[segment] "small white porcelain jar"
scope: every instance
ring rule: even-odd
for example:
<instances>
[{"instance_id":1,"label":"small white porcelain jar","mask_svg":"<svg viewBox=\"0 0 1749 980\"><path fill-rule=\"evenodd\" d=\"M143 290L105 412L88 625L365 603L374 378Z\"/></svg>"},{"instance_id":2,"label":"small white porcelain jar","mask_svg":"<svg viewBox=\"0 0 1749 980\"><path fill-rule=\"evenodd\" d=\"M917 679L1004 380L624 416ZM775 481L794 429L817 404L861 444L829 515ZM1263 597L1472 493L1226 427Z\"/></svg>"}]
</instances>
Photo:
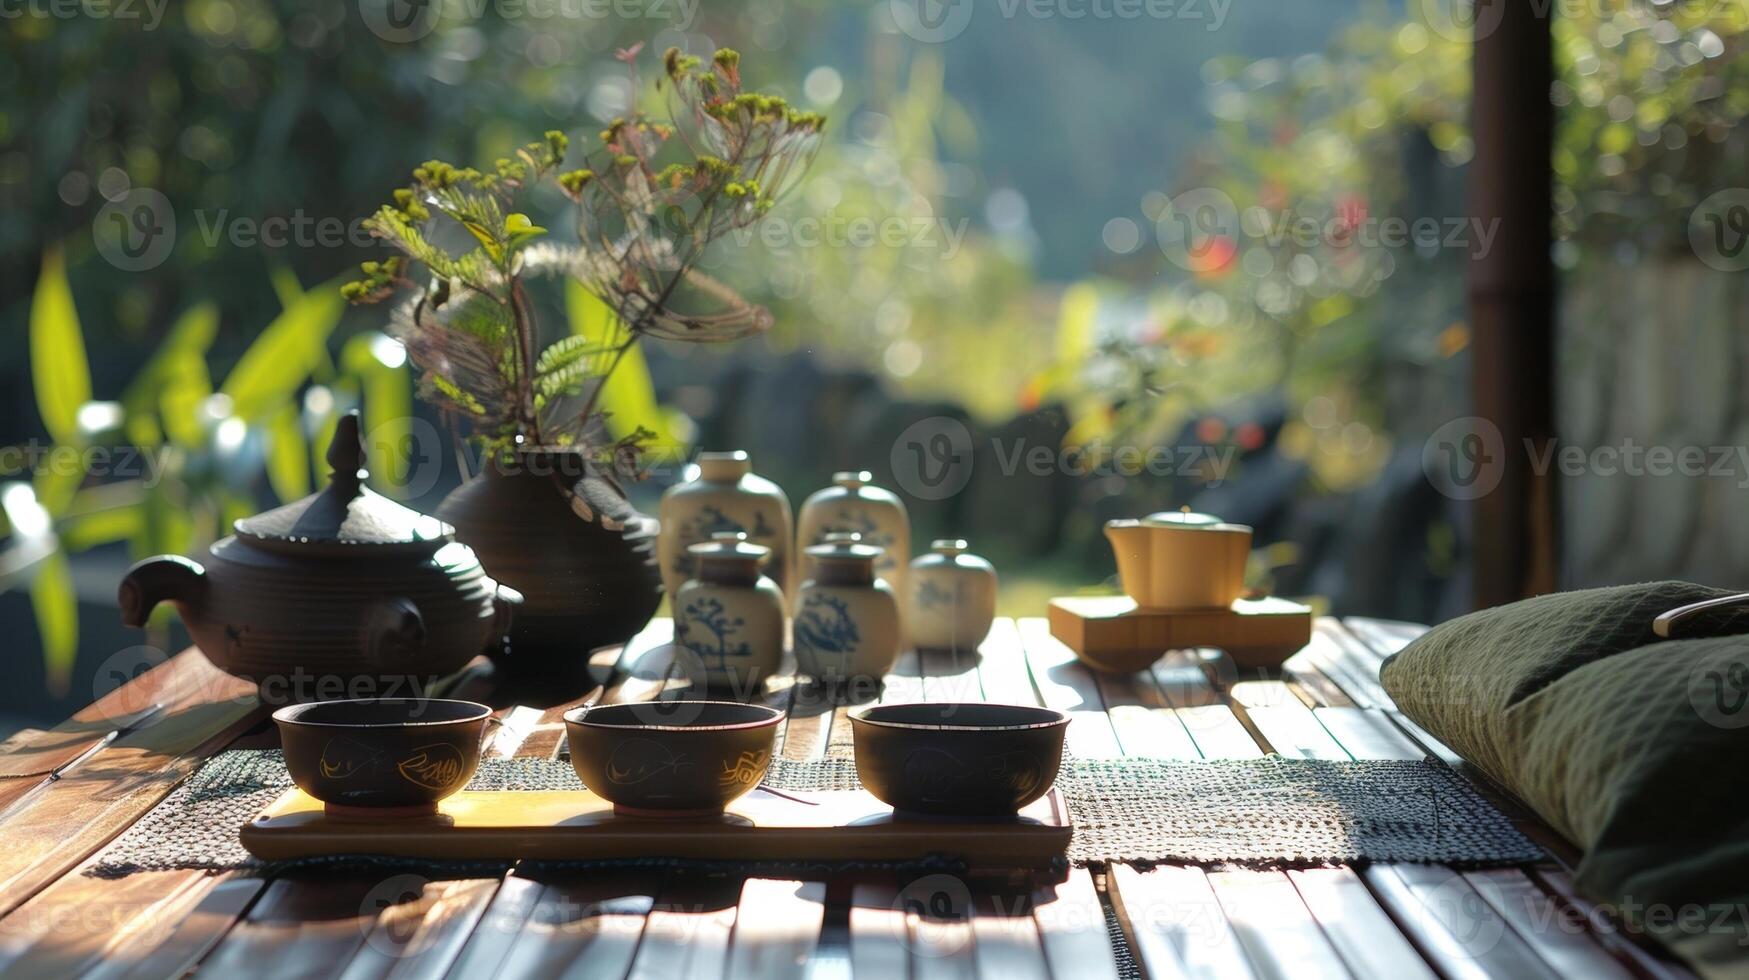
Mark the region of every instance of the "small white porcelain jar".
<instances>
[{"instance_id":1,"label":"small white porcelain jar","mask_svg":"<svg viewBox=\"0 0 1749 980\"><path fill-rule=\"evenodd\" d=\"M882 678L898 659L900 639L898 602L891 587L874 572L882 549L862 543L858 533L834 533L826 543L810 546L804 551L815 573L801 585L792 629L798 670L820 681L831 683Z\"/></svg>"},{"instance_id":2,"label":"small white porcelain jar","mask_svg":"<svg viewBox=\"0 0 1749 980\"><path fill-rule=\"evenodd\" d=\"M664 587L672 598L693 573L690 546L709 541L714 533L736 531L746 533L748 542L768 548L772 552L763 569L786 593L793 593L795 581L792 568L793 526L790 504L779 486L753 473L747 452L701 452L686 481L666 490L659 505L660 531L657 551Z\"/></svg>"},{"instance_id":3,"label":"small white porcelain jar","mask_svg":"<svg viewBox=\"0 0 1749 980\"><path fill-rule=\"evenodd\" d=\"M710 541L689 547L696 573L674 595L675 642L689 655L683 665L690 679L701 680L708 687L745 698L757 696L765 679L779 669L783 655L785 602L781 588L771 578L760 573L760 565L769 558L769 548L747 542L743 532L717 532Z\"/></svg>"},{"instance_id":4,"label":"small white porcelain jar","mask_svg":"<svg viewBox=\"0 0 1749 980\"><path fill-rule=\"evenodd\" d=\"M908 580L908 602L904 619L907 635L915 648L931 650L976 650L988 633L995 617L998 578L990 562L967 551L968 542L958 539L933 540L930 553L918 557L911 564Z\"/></svg>"},{"instance_id":5,"label":"small white porcelain jar","mask_svg":"<svg viewBox=\"0 0 1749 980\"><path fill-rule=\"evenodd\" d=\"M797 521L802 581L814 577L814 566L805 549L823 542L830 533L859 533L863 544L881 549L882 553L875 563L875 573L902 593L910 552L910 529L907 511L902 501L893 492L872 484L872 474L867 471L846 471L833 474L833 486L815 492L803 502Z\"/></svg>"}]
</instances>

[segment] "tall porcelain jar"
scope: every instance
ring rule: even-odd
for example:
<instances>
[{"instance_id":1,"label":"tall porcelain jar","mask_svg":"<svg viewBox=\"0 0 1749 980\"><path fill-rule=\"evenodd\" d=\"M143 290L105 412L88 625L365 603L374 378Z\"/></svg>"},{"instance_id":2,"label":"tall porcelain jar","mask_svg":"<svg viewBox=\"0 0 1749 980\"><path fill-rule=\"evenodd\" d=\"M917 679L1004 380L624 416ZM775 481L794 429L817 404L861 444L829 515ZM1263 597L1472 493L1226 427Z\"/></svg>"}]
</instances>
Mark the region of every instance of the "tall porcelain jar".
<instances>
[{"instance_id":1,"label":"tall porcelain jar","mask_svg":"<svg viewBox=\"0 0 1749 980\"><path fill-rule=\"evenodd\" d=\"M814 566L805 549L823 542L830 533L859 533L863 545L879 548L883 552L875 563L875 572L902 595L910 552L910 529L907 511L901 500L892 492L872 484L872 474L867 471L846 471L833 474L833 485L809 496L802 505L798 522L798 548L802 550L800 579L814 578Z\"/></svg>"},{"instance_id":2,"label":"tall porcelain jar","mask_svg":"<svg viewBox=\"0 0 1749 980\"><path fill-rule=\"evenodd\" d=\"M782 490L774 483L752 473L748 454L742 451L701 453L688 480L669 489L662 497L659 509L661 528L658 549L663 584L672 599L691 575L692 564L689 547L709 541L716 532L745 532L748 541L771 551L764 572L787 593L794 592L791 507Z\"/></svg>"},{"instance_id":3,"label":"tall porcelain jar","mask_svg":"<svg viewBox=\"0 0 1749 980\"><path fill-rule=\"evenodd\" d=\"M917 649L976 650L989 631L995 616L998 580L992 564L967 550L968 542L958 539L933 540L930 553L918 557L910 565L905 623L908 638Z\"/></svg>"},{"instance_id":4,"label":"tall porcelain jar","mask_svg":"<svg viewBox=\"0 0 1749 980\"><path fill-rule=\"evenodd\" d=\"M769 548L748 542L743 532L719 532L708 542L690 546L696 576L682 584L673 597L676 642L698 660L706 687L732 692L742 698L756 696L765 678L780 668L783 653L785 604L783 593L774 580L760 573L760 566L769 558ZM696 668L687 663L689 675Z\"/></svg>"},{"instance_id":5,"label":"tall porcelain jar","mask_svg":"<svg viewBox=\"0 0 1749 980\"><path fill-rule=\"evenodd\" d=\"M874 571L882 549L862 543L857 533L833 534L831 542L807 547L804 552L815 572L800 585L792 633L799 671L821 681L835 683L863 679L878 679L890 670L898 658L900 641L898 603L892 588Z\"/></svg>"}]
</instances>

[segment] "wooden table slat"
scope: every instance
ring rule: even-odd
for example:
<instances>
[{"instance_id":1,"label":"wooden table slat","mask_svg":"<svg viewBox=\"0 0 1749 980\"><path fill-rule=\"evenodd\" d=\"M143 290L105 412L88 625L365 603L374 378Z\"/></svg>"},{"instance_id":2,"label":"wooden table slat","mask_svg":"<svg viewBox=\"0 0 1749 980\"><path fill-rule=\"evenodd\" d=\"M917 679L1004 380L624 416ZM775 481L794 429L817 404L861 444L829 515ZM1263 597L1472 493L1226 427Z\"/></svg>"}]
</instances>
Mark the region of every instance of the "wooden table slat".
<instances>
[{"instance_id":1,"label":"wooden table slat","mask_svg":"<svg viewBox=\"0 0 1749 980\"><path fill-rule=\"evenodd\" d=\"M1336 619L1322 618L1316 621L1310 644L1295 658L1315 667L1331 680L1359 707L1388 708L1394 704L1378 680L1380 661L1367 646L1347 632Z\"/></svg>"},{"instance_id":2,"label":"wooden table slat","mask_svg":"<svg viewBox=\"0 0 1749 980\"><path fill-rule=\"evenodd\" d=\"M419 980L443 977L454 962L497 890L499 879L462 879L423 881L416 876L402 879L410 894L416 888L416 897L386 901L364 941L339 976L341 980ZM376 888L393 887L396 877L386 877Z\"/></svg>"},{"instance_id":3,"label":"wooden table slat","mask_svg":"<svg viewBox=\"0 0 1749 980\"><path fill-rule=\"evenodd\" d=\"M1026 649L1015 621L1007 618L996 621L982 645L977 669L981 688L986 700L995 703L1026 705L1043 705L1035 686L1027 661Z\"/></svg>"},{"instance_id":4,"label":"wooden table slat","mask_svg":"<svg viewBox=\"0 0 1749 980\"><path fill-rule=\"evenodd\" d=\"M1325 935L1354 975L1379 980L1435 980L1436 975L1379 904L1353 869L1342 867L1289 871L1288 876L1307 907L1323 929Z\"/></svg>"},{"instance_id":5,"label":"wooden table slat","mask_svg":"<svg viewBox=\"0 0 1749 980\"><path fill-rule=\"evenodd\" d=\"M1574 923L1560 916L1560 905L1520 869L1508 868L1464 873L1465 880L1512 928L1557 975L1565 977L1583 976L1606 980L1613 977L1629 980L1634 974L1594 939L1582 922Z\"/></svg>"},{"instance_id":6,"label":"wooden table slat","mask_svg":"<svg viewBox=\"0 0 1749 980\"><path fill-rule=\"evenodd\" d=\"M1428 626L1366 617L1344 617L1342 623L1350 632L1362 641L1381 658L1398 651L1428 631Z\"/></svg>"},{"instance_id":7,"label":"wooden table slat","mask_svg":"<svg viewBox=\"0 0 1749 980\"><path fill-rule=\"evenodd\" d=\"M146 935L159 931L163 939L153 945L128 943L127 954L106 960L100 967L85 974L84 980L157 980L188 975L212 951L265 889L266 883L260 879L231 876L209 878L203 877L204 895L187 915L171 915Z\"/></svg>"},{"instance_id":8,"label":"wooden table slat","mask_svg":"<svg viewBox=\"0 0 1749 980\"><path fill-rule=\"evenodd\" d=\"M735 922L727 975L732 980L786 980L806 977L808 963L819 942L825 915L826 886L823 882L753 878L745 882L739 896L740 918Z\"/></svg>"},{"instance_id":9,"label":"wooden table slat","mask_svg":"<svg viewBox=\"0 0 1749 980\"><path fill-rule=\"evenodd\" d=\"M1117 969L1100 897L1091 874L1084 867L1071 870L1065 882L1041 885L1033 891L1032 912L1041 946L1052 975L1058 979L1079 976L1113 976Z\"/></svg>"},{"instance_id":10,"label":"wooden table slat","mask_svg":"<svg viewBox=\"0 0 1749 980\"><path fill-rule=\"evenodd\" d=\"M381 880L354 874L324 875L316 887L299 887L304 883L296 879L273 880L243 918L239 920L197 970L195 976L221 978L245 976L284 980L333 976L363 946L379 911L373 893L380 894Z\"/></svg>"},{"instance_id":11,"label":"wooden table slat","mask_svg":"<svg viewBox=\"0 0 1749 980\"><path fill-rule=\"evenodd\" d=\"M1124 755L1182 759L1197 759L1202 756L1184 723L1148 674L1120 675L1096 673L1095 680L1109 720Z\"/></svg>"},{"instance_id":12,"label":"wooden table slat","mask_svg":"<svg viewBox=\"0 0 1749 980\"><path fill-rule=\"evenodd\" d=\"M108 882L73 876L57 881L20 906L16 912L0 920L0 976L73 976L98 966L106 954L124 948L138 954L165 941L175 922L195 908L205 893L201 874L194 872L150 872Z\"/></svg>"},{"instance_id":13,"label":"wooden table slat","mask_svg":"<svg viewBox=\"0 0 1749 980\"><path fill-rule=\"evenodd\" d=\"M1071 717L1067 738L1068 751L1082 759L1119 758L1123 752L1091 671L1079 661L1071 650L1050 634L1047 621L1043 619L1022 619L1017 624L1034 684L1045 706L1064 711Z\"/></svg>"},{"instance_id":14,"label":"wooden table slat","mask_svg":"<svg viewBox=\"0 0 1749 980\"><path fill-rule=\"evenodd\" d=\"M14 802L0 823L7 846L0 849L0 913L8 912L41 889L71 871L155 805L214 751L257 720L259 707L251 697L189 704L166 714L155 723L117 739L51 785Z\"/></svg>"},{"instance_id":15,"label":"wooden table slat","mask_svg":"<svg viewBox=\"0 0 1749 980\"><path fill-rule=\"evenodd\" d=\"M1034 913L1032 896L988 893L975 895L971 923L978 977L988 980L1050 980L1051 974Z\"/></svg>"},{"instance_id":16,"label":"wooden table slat","mask_svg":"<svg viewBox=\"0 0 1749 980\"><path fill-rule=\"evenodd\" d=\"M1284 980L1304 976L1336 978L1351 974L1286 875L1279 872L1247 871L1221 871L1207 874L1207 879L1229 923L1259 976Z\"/></svg>"},{"instance_id":17,"label":"wooden table slat","mask_svg":"<svg viewBox=\"0 0 1749 980\"><path fill-rule=\"evenodd\" d=\"M984 655L978 650L961 651L932 650L919 652L919 662L923 673L923 700L934 702L976 702L988 700L983 691L978 669Z\"/></svg>"},{"instance_id":18,"label":"wooden table slat","mask_svg":"<svg viewBox=\"0 0 1749 980\"><path fill-rule=\"evenodd\" d=\"M1126 865L1113 866L1108 877L1111 899L1132 950L1148 977L1188 976L1237 980L1256 976L1249 959L1201 868L1161 867L1143 872Z\"/></svg>"},{"instance_id":19,"label":"wooden table slat","mask_svg":"<svg viewBox=\"0 0 1749 980\"><path fill-rule=\"evenodd\" d=\"M1284 756L1314 759L1346 760L1351 757L1320 723L1307 706L1280 681L1248 681L1234 685L1232 693L1235 702L1273 751Z\"/></svg>"},{"instance_id":20,"label":"wooden table slat","mask_svg":"<svg viewBox=\"0 0 1749 980\"><path fill-rule=\"evenodd\" d=\"M490 975L505 979L560 977L576 965L585 965L592 976L613 980L627 976L661 881L649 876L591 875L583 879L566 879L545 884L495 973L483 974L452 971L451 976L466 977Z\"/></svg>"},{"instance_id":21,"label":"wooden table slat","mask_svg":"<svg viewBox=\"0 0 1749 980\"><path fill-rule=\"evenodd\" d=\"M538 882L512 874L503 879L491 898L482 917L469 934L447 976L459 980L480 977L498 976L542 895L543 886Z\"/></svg>"},{"instance_id":22,"label":"wooden table slat","mask_svg":"<svg viewBox=\"0 0 1749 980\"><path fill-rule=\"evenodd\" d=\"M905 913L896 906L898 891L893 885L866 883L856 885L853 890L848 919L850 959L853 975L857 977L908 977L910 972L909 929Z\"/></svg>"},{"instance_id":23,"label":"wooden table slat","mask_svg":"<svg viewBox=\"0 0 1749 980\"><path fill-rule=\"evenodd\" d=\"M1428 960L1448 978L1512 977L1529 979L1558 977L1510 927L1505 919L1482 899L1459 873L1445 867L1403 864L1374 864L1360 873L1370 888Z\"/></svg>"},{"instance_id":24,"label":"wooden table slat","mask_svg":"<svg viewBox=\"0 0 1749 980\"><path fill-rule=\"evenodd\" d=\"M1577 894L1570 874L1560 869L1536 867L1532 874L1561 904L1564 917L1582 922L1593 937L1623 961L1632 964L1635 974L1657 980L1690 980L1692 974L1663 951L1652 947L1650 941L1636 941L1616 918L1606 915L1597 907Z\"/></svg>"},{"instance_id":25,"label":"wooden table slat","mask_svg":"<svg viewBox=\"0 0 1749 980\"><path fill-rule=\"evenodd\" d=\"M686 977L690 980L716 980L727 974L730 937L737 929L738 904L742 890L734 881L705 881L668 882L649 911L629 973L631 980L665 980L672 977ZM758 908L748 910L757 915Z\"/></svg>"},{"instance_id":26,"label":"wooden table slat","mask_svg":"<svg viewBox=\"0 0 1749 980\"><path fill-rule=\"evenodd\" d=\"M1355 707L1319 707L1311 710L1314 716L1337 742L1356 759L1422 760L1428 754L1391 722L1385 713L1374 709Z\"/></svg>"}]
</instances>

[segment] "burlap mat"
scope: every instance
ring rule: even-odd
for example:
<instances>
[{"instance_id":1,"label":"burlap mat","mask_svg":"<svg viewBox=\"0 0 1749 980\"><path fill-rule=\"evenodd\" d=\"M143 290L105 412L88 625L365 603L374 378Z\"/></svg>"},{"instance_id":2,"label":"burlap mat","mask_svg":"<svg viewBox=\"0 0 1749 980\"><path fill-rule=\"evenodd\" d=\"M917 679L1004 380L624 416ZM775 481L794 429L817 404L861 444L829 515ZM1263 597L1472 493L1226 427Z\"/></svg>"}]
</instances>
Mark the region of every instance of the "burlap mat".
<instances>
[{"instance_id":1,"label":"burlap mat","mask_svg":"<svg viewBox=\"0 0 1749 980\"><path fill-rule=\"evenodd\" d=\"M1246 760L1066 760L1057 784L1068 804L1076 830L1067 858L1079 865L1177 863L1275 868L1394 861L1485 867L1534 862L1544 853L1450 769L1434 761L1321 761L1268 757ZM278 750L232 750L216 756L100 854L86 873L110 878L144 870L253 868L258 864L238 843L236 832L291 785ZM468 788L478 790L576 789L580 786L568 762L534 758L484 760ZM797 763L779 759L764 784L791 793L859 788L853 763L845 758ZM647 865L722 865L727 871L740 867L734 862L677 862L656 858ZM892 867L928 867L933 863L922 858ZM820 869L845 869L851 865L821 864Z\"/></svg>"}]
</instances>

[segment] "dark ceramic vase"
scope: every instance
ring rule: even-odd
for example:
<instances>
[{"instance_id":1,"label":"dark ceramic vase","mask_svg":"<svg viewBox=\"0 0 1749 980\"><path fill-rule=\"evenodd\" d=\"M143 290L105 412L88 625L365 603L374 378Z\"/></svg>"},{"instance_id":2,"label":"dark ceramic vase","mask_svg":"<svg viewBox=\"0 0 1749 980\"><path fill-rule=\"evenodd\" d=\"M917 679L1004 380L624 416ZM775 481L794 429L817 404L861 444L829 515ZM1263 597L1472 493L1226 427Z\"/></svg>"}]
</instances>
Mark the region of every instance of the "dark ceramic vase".
<instances>
[{"instance_id":1,"label":"dark ceramic vase","mask_svg":"<svg viewBox=\"0 0 1749 980\"><path fill-rule=\"evenodd\" d=\"M596 473L579 452L520 452L492 463L444 499L437 512L497 580L523 594L510 632L508 652L497 656L500 668L517 675L574 676L592 649L627 641L647 624L660 604L661 584L656 559L657 522L634 509L615 483Z\"/></svg>"}]
</instances>

